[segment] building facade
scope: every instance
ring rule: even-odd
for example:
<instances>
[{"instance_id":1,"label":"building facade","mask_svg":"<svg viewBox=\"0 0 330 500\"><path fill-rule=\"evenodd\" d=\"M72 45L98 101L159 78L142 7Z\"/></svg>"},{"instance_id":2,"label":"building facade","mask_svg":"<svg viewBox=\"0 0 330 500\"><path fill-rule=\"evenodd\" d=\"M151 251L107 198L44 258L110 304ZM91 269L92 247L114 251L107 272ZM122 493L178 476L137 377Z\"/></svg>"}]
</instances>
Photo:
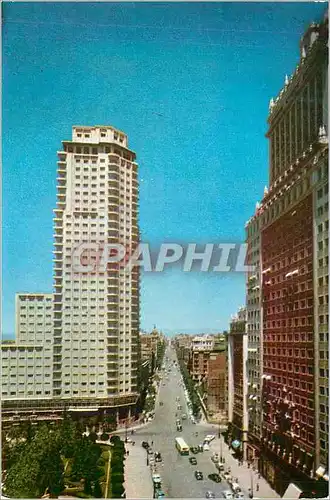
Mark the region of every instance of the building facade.
<instances>
[{"instance_id":1,"label":"building facade","mask_svg":"<svg viewBox=\"0 0 330 500\"><path fill-rule=\"evenodd\" d=\"M225 345L223 350L213 351L209 354L207 385L206 389L207 395L205 402L209 416L216 419L217 422L222 425L226 425L228 420L227 383L228 385L227 376L227 346Z\"/></svg>"},{"instance_id":2,"label":"building facade","mask_svg":"<svg viewBox=\"0 0 330 500\"><path fill-rule=\"evenodd\" d=\"M232 317L228 339L228 443L235 451L238 457L245 459L246 455L247 429L248 425L247 410L247 342L248 342L246 330L246 308L241 307L236 315Z\"/></svg>"},{"instance_id":3,"label":"building facade","mask_svg":"<svg viewBox=\"0 0 330 500\"><path fill-rule=\"evenodd\" d=\"M327 479L328 421L328 359L328 168L327 110L328 24L327 19L319 24L312 24L301 39L300 62L291 78L286 77L284 87L275 101L271 99L268 136L270 149L270 184L247 227L250 259L254 254L257 273L255 278L248 275L247 290L248 311L253 314L248 319L248 328L259 344L249 340L249 346L259 349L259 360L254 350L248 349L249 397L254 400L253 384L257 402L261 395L261 429L255 426L257 413L249 399L249 441L257 450L259 457L259 469L277 491L282 495L290 483L295 483L303 491L316 490L322 483L321 476ZM251 303L257 290L257 302ZM260 370L252 369L258 362ZM257 313L251 311L256 305Z\"/></svg>"},{"instance_id":4,"label":"building facade","mask_svg":"<svg viewBox=\"0 0 330 500\"><path fill-rule=\"evenodd\" d=\"M43 412L79 411L83 412L116 411L118 419L130 416L138 397L139 335L139 273L136 267L130 268L124 265L128 260L113 263L111 245L122 244L128 256L133 253L139 242L138 213L138 173L135 153L129 149L127 136L110 126L82 127L72 128L72 141L63 141L63 148L58 153L57 184L57 203L54 215L54 295L18 294L16 301L16 330L18 358L22 357L22 345L28 344L26 356L30 359L32 347L39 354L42 349L45 355L43 363L50 375L52 386L50 398L31 399L31 389L27 389L29 398L23 401L8 397L13 391L9 387L2 407L9 419L19 410L23 419L23 409L30 414L36 410ZM15 355L12 347L4 346L3 350L11 366ZM38 375L39 363L34 366L36 380L43 373L44 367ZM51 350L51 363L48 358L48 344ZM47 386L47 394L38 391L38 396L49 395Z\"/></svg>"}]
</instances>

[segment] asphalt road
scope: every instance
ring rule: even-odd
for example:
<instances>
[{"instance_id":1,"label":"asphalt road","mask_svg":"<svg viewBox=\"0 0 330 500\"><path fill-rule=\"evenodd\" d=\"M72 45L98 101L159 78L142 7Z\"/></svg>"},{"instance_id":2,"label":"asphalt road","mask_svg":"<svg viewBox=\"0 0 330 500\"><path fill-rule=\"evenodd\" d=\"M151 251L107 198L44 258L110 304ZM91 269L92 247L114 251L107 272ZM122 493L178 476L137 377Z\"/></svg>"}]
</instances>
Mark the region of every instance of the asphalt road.
<instances>
[{"instance_id":1,"label":"asphalt road","mask_svg":"<svg viewBox=\"0 0 330 500\"><path fill-rule=\"evenodd\" d=\"M153 450L161 452L163 463L157 465L157 472L162 476L162 488L166 496L172 498L204 498L208 490L214 492L217 499L222 497L222 491L230 489L225 481L218 484L208 479L208 475L217 471L211 460L211 452L205 451L196 455L181 456L175 448L175 438L180 436L185 440L189 447L197 445L203 442L204 437L208 434L217 432L213 425L205 423L193 424L190 420L183 387L180 386L181 378L179 368L173 365L173 360L177 359L174 349L167 348L165 355L171 359L170 363L165 362L165 366L171 366L171 371L168 380L164 377L161 384L158 398L156 402L155 415L153 421L135 432L134 439L137 446L141 446L142 441L153 442ZM183 432L176 432L176 421L184 412L189 419L182 421ZM200 481L196 479L194 474L196 470L200 470L204 475L204 479ZM189 456L195 456L197 460L197 466L190 465ZM179 397L182 410L178 412L176 398ZM163 406L160 406L159 402L163 402ZM195 436L198 431L198 437ZM145 456L147 461L147 452Z\"/></svg>"}]
</instances>

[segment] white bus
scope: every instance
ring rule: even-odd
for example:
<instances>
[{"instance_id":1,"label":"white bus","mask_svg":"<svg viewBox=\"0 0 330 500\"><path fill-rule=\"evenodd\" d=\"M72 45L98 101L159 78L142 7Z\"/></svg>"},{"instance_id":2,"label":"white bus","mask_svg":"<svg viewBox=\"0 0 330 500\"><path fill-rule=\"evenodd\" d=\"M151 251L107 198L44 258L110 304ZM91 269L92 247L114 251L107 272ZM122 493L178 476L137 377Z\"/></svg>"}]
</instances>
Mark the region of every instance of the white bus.
<instances>
[{"instance_id":1,"label":"white bus","mask_svg":"<svg viewBox=\"0 0 330 500\"><path fill-rule=\"evenodd\" d=\"M177 450L178 450L181 455L189 455L189 448L185 441L181 437L177 437L175 440Z\"/></svg>"}]
</instances>

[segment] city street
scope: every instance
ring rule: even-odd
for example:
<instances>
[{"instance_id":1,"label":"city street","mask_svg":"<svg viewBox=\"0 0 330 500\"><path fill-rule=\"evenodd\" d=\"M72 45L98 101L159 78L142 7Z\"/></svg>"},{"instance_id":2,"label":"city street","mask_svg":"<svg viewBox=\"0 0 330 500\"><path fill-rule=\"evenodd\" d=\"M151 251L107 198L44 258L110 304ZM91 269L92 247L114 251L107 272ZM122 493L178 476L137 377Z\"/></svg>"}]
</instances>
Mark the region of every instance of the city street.
<instances>
[{"instance_id":1,"label":"city street","mask_svg":"<svg viewBox=\"0 0 330 500\"><path fill-rule=\"evenodd\" d=\"M178 366L173 366L173 360L177 360L174 349L167 348L166 354L170 359L168 366L172 369L168 375L160 374L163 376L156 401L155 414L153 421L136 429L132 439L136 442L135 446L127 445L130 452L127 462L130 471L127 490L127 498L146 498L146 492L151 491L151 470L147 463L147 454L141 445L142 441L153 442L153 451L159 451L163 459L162 463L158 463L156 472L160 474L162 479L162 489L167 497L178 498L205 498L207 491L212 491L217 498L221 498L223 491L232 489L225 480L218 484L208 479L208 475L217 471L211 459L212 453L216 452L225 458L225 468L230 467L232 476L237 477L244 496L248 498L249 489L253 482L254 498L278 498L277 494L273 491L263 478L258 479L257 473L247 469L246 465L239 467L227 445L223 442L221 448L218 436L218 426L202 421L197 424L192 423L189 417L188 410L180 373ZM180 436L185 440L189 447L201 444L207 434L215 434L215 439L211 442L210 450L195 455L181 456L175 446L175 438ZM187 413L188 419L182 421L183 432L176 431L176 419L181 417L183 413ZM200 481L196 480L194 473L197 469L203 473L204 479ZM195 456L197 460L197 466L191 465L189 461L190 456ZM182 410L178 411L176 397L179 397ZM255 489L257 482L261 488L257 493ZM134 482L134 487L129 485ZM141 463L145 459L145 464Z\"/></svg>"},{"instance_id":2,"label":"city street","mask_svg":"<svg viewBox=\"0 0 330 500\"><path fill-rule=\"evenodd\" d=\"M175 420L184 413L189 414L184 393L184 388L180 386L181 376L178 367L174 366L172 361L177 358L173 349L167 349L166 355L171 358L169 380L163 378L156 403L155 414L153 421L136 431L133 438L137 446L141 447L142 441L153 442L153 450L161 452L163 460L161 464L157 464L157 472L162 476L162 488L166 496L176 498L181 497L204 498L207 491L213 491L217 497L221 497L221 492L229 488L228 484L224 482L217 484L208 479L208 475L217 471L211 460L211 450L196 454L197 466L190 465L188 456L181 456L175 448L175 438L179 436L183 437L189 447L202 443L205 436L211 432L217 435L217 427L206 423L193 424L189 418L182 421L183 431L177 433ZM197 481L193 473L199 469L205 477L202 481ZM176 398L179 397L182 410L178 412ZM147 467L147 455L145 451L145 467ZM162 401L164 406L159 406ZM128 448L132 450L132 444Z\"/></svg>"}]
</instances>

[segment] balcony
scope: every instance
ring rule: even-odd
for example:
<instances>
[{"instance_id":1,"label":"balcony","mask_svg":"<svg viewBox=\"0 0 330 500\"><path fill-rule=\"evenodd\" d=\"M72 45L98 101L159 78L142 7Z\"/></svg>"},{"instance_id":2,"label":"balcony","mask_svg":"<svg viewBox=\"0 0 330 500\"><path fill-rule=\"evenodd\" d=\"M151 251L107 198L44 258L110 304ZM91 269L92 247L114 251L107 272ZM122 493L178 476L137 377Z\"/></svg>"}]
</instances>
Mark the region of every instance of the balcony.
<instances>
[{"instance_id":1,"label":"balcony","mask_svg":"<svg viewBox=\"0 0 330 500\"><path fill-rule=\"evenodd\" d=\"M119 165L120 162L119 157L118 155L111 154L110 153L108 157L109 163L112 163L116 165Z\"/></svg>"}]
</instances>

